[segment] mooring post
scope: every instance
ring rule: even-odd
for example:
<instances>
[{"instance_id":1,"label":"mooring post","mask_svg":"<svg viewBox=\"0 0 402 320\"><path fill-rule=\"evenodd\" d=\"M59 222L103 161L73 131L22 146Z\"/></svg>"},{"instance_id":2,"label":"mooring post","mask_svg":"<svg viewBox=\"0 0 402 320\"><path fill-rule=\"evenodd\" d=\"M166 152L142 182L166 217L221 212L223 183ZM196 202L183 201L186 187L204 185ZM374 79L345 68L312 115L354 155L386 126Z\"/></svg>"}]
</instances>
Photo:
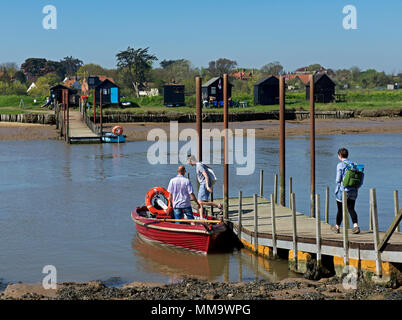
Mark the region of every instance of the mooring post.
<instances>
[{"instance_id":1,"label":"mooring post","mask_svg":"<svg viewBox=\"0 0 402 320\"><path fill-rule=\"evenodd\" d=\"M263 195L263 171L261 168L260 173L260 196L262 199Z\"/></svg>"},{"instance_id":2,"label":"mooring post","mask_svg":"<svg viewBox=\"0 0 402 320\"><path fill-rule=\"evenodd\" d=\"M67 111L67 123L66 132L67 140L68 144L70 141L69 137L70 129L69 124L70 126L69 111L69 102L68 91L65 91Z\"/></svg>"},{"instance_id":3,"label":"mooring post","mask_svg":"<svg viewBox=\"0 0 402 320\"><path fill-rule=\"evenodd\" d=\"M202 103L201 98L202 100L201 89L201 79L200 77L196 77L195 82L196 80L196 127L198 138L197 151L198 161L202 162Z\"/></svg>"},{"instance_id":4,"label":"mooring post","mask_svg":"<svg viewBox=\"0 0 402 320\"><path fill-rule=\"evenodd\" d=\"M276 258L277 258L277 254L276 235L276 221L275 208L275 204L273 194L270 194L271 206L271 213L272 231L272 243L273 257Z\"/></svg>"},{"instance_id":5,"label":"mooring post","mask_svg":"<svg viewBox=\"0 0 402 320\"><path fill-rule=\"evenodd\" d=\"M320 195L318 194L316 194L315 204L316 206L316 218L315 216L316 224L316 242L317 250L316 254L317 260L317 266L321 266L321 224L320 205Z\"/></svg>"},{"instance_id":6,"label":"mooring post","mask_svg":"<svg viewBox=\"0 0 402 320\"><path fill-rule=\"evenodd\" d=\"M292 193L291 199L292 205L292 219L293 239L293 252L295 263L295 270L298 270L297 247L297 225L296 212L295 197L295 193Z\"/></svg>"},{"instance_id":7,"label":"mooring post","mask_svg":"<svg viewBox=\"0 0 402 320\"><path fill-rule=\"evenodd\" d=\"M398 190L394 190L394 209L395 217L399 216L398 215L399 209L399 203ZM398 224L396 231L399 232L400 232L400 225Z\"/></svg>"},{"instance_id":8,"label":"mooring post","mask_svg":"<svg viewBox=\"0 0 402 320\"><path fill-rule=\"evenodd\" d=\"M325 212L325 221L328 225L329 221L329 188L327 185L326 189Z\"/></svg>"},{"instance_id":9,"label":"mooring post","mask_svg":"<svg viewBox=\"0 0 402 320\"><path fill-rule=\"evenodd\" d=\"M347 206L347 195L346 191L343 191L342 196L342 209L344 226L343 231L343 236L344 256L344 265L347 266L349 265L349 243L348 236L349 218Z\"/></svg>"},{"instance_id":10,"label":"mooring post","mask_svg":"<svg viewBox=\"0 0 402 320\"><path fill-rule=\"evenodd\" d=\"M211 204L210 208L211 212L211 216L214 216L214 208ZM214 200L213 191L212 189L211 196L211 202L215 201Z\"/></svg>"},{"instance_id":11,"label":"mooring post","mask_svg":"<svg viewBox=\"0 0 402 320\"><path fill-rule=\"evenodd\" d=\"M285 175L286 171L285 167L286 163L285 158L285 81L284 77L280 75L279 82L279 99L280 105L279 109L280 129L280 196L279 194L280 204L285 207Z\"/></svg>"},{"instance_id":12,"label":"mooring post","mask_svg":"<svg viewBox=\"0 0 402 320\"><path fill-rule=\"evenodd\" d=\"M238 258L239 256L238 261L238 281L241 282L242 282L242 264L241 257L239 254Z\"/></svg>"},{"instance_id":13,"label":"mooring post","mask_svg":"<svg viewBox=\"0 0 402 320\"><path fill-rule=\"evenodd\" d=\"M229 163L228 152L228 123L229 119L228 108L228 75L224 73L223 77L224 93L223 91L224 99L224 127L225 131L224 138L224 187L225 185L224 192L224 213L225 219L228 219L229 211L229 201L228 197L229 191L228 192L229 182L229 168L228 161Z\"/></svg>"},{"instance_id":14,"label":"mooring post","mask_svg":"<svg viewBox=\"0 0 402 320\"><path fill-rule=\"evenodd\" d=\"M274 176L274 199L275 203L278 203L277 199L278 189L278 176L276 173Z\"/></svg>"},{"instance_id":15,"label":"mooring post","mask_svg":"<svg viewBox=\"0 0 402 320\"><path fill-rule=\"evenodd\" d=\"M376 255L376 275L381 277L382 273L382 266L381 255L379 245L380 240L379 235L378 217L378 213L376 197L376 191L373 187L371 190L370 188L370 197L371 203L370 210L372 213L372 218L374 242L374 247Z\"/></svg>"},{"instance_id":16,"label":"mooring post","mask_svg":"<svg viewBox=\"0 0 402 320\"><path fill-rule=\"evenodd\" d=\"M373 204L372 202L373 200L371 196L371 192L370 194L369 199L369 230L372 231L373 231L373 214L371 209Z\"/></svg>"},{"instance_id":17,"label":"mooring post","mask_svg":"<svg viewBox=\"0 0 402 320\"><path fill-rule=\"evenodd\" d=\"M258 204L257 200L258 200L257 194L254 194L254 252L257 253L258 253Z\"/></svg>"},{"instance_id":18,"label":"mooring post","mask_svg":"<svg viewBox=\"0 0 402 320\"><path fill-rule=\"evenodd\" d=\"M94 126L95 129L96 125L96 91L94 88L93 92L94 96L94 101L93 110L94 114L93 112L93 116L94 122L93 120Z\"/></svg>"},{"instance_id":19,"label":"mooring post","mask_svg":"<svg viewBox=\"0 0 402 320\"><path fill-rule=\"evenodd\" d=\"M311 171L311 193L310 202L311 200L310 209L310 213L311 217L314 217L315 211L315 204L314 200L315 190L315 113L314 80L314 75L310 75L310 139Z\"/></svg>"},{"instance_id":20,"label":"mooring post","mask_svg":"<svg viewBox=\"0 0 402 320\"><path fill-rule=\"evenodd\" d=\"M239 191L239 196L238 213L238 237L241 241L242 224L242 191Z\"/></svg>"},{"instance_id":21,"label":"mooring post","mask_svg":"<svg viewBox=\"0 0 402 320\"><path fill-rule=\"evenodd\" d=\"M292 177L289 177L289 201L288 199L289 203L289 208L292 209L291 197L292 191L293 193L292 182Z\"/></svg>"}]
</instances>

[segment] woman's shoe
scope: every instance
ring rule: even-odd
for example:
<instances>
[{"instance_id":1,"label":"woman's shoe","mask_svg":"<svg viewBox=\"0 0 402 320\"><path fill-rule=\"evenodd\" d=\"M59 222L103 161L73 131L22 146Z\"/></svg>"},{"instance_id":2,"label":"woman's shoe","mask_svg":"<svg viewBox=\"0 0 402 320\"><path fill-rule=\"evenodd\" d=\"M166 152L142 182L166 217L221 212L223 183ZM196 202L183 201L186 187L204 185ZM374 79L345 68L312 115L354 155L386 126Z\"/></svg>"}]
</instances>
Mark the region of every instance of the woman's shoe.
<instances>
[{"instance_id":1,"label":"woman's shoe","mask_svg":"<svg viewBox=\"0 0 402 320\"><path fill-rule=\"evenodd\" d=\"M340 228L337 228L337 227L333 225L332 227L331 225L331 230L335 233L339 234L340 232Z\"/></svg>"},{"instance_id":2,"label":"woman's shoe","mask_svg":"<svg viewBox=\"0 0 402 320\"><path fill-rule=\"evenodd\" d=\"M360 232L360 228L359 227L355 227L352 229L352 233L355 234L359 234Z\"/></svg>"}]
</instances>

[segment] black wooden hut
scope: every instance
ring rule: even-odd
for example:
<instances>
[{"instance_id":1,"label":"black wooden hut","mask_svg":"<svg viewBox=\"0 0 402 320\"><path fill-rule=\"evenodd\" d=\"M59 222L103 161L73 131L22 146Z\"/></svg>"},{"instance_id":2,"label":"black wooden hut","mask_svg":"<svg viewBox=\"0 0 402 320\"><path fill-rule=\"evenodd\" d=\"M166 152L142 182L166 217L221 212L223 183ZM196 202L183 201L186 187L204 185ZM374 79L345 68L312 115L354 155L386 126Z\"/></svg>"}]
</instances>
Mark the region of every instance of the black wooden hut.
<instances>
[{"instance_id":1,"label":"black wooden hut","mask_svg":"<svg viewBox=\"0 0 402 320\"><path fill-rule=\"evenodd\" d=\"M164 105L167 106L180 106L185 105L185 87L184 85L176 84L168 84L163 86Z\"/></svg>"},{"instance_id":2,"label":"black wooden hut","mask_svg":"<svg viewBox=\"0 0 402 320\"><path fill-rule=\"evenodd\" d=\"M264 78L257 82L254 86L254 105L273 105L279 103L279 79L274 76L269 76Z\"/></svg>"},{"instance_id":3,"label":"black wooden hut","mask_svg":"<svg viewBox=\"0 0 402 320\"><path fill-rule=\"evenodd\" d=\"M205 101L211 102L216 101L218 104L218 106L223 104L223 77L215 77L206 82L202 87L202 100ZM233 85L229 82L228 85L228 98L231 98Z\"/></svg>"},{"instance_id":4,"label":"black wooden hut","mask_svg":"<svg viewBox=\"0 0 402 320\"><path fill-rule=\"evenodd\" d=\"M325 73L314 74L314 98L315 102L328 103L332 102L335 98L335 82ZM306 87L306 99L309 100L310 98L310 84L311 83L307 82Z\"/></svg>"},{"instance_id":5,"label":"black wooden hut","mask_svg":"<svg viewBox=\"0 0 402 320\"><path fill-rule=\"evenodd\" d=\"M102 100L102 105L118 105L120 102L120 89L116 84L111 81L107 79L106 79L95 87L95 102L98 106ZM101 96L102 94L102 98L101 100Z\"/></svg>"},{"instance_id":6,"label":"black wooden hut","mask_svg":"<svg viewBox=\"0 0 402 320\"><path fill-rule=\"evenodd\" d=\"M64 98L65 97L63 93L67 91L68 103L70 106L74 106L78 105L79 98L78 100L77 97L77 90L71 89L66 87L66 86L61 85L57 85L50 88L50 97L51 101L56 103L67 104L67 100L66 102Z\"/></svg>"}]
</instances>

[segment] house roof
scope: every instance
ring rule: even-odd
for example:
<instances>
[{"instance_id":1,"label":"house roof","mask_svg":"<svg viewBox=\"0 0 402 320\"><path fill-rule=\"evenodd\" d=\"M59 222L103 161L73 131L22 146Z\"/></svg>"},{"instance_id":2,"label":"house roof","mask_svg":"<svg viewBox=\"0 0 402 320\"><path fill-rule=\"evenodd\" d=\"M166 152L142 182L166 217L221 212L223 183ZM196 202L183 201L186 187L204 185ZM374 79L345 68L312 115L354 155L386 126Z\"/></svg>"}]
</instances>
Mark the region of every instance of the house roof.
<instances>
[{"instance_id":1,"label":"house roof","mask_svg":"<svg viewBox=\"0 0 402 320\"><path fill-rule=\"evenodd\" d=\"M278 79L278 77L273 75L268 75L270 76L267 76L263 78L254 84L254 86L257 86L263 83L269 79L272 78Z\"/></svg>"},{"instance_id":2,"label":"house roof","mask_svg":"<svg viewBox=\"0 0 402 320\"><path fill-rule=\"evenodd\" d=\"M208 81L204 84L203 83L202 87L208 87L221 78L222 80L222 86L223 84L223 77L214 77ZM229 85L232 86L232 85L229 81Z\"/></svg>"},{"instance_id":3,"label":"house roof","mask_svg":"<svg viewBox=\"0 0 402 320\"><path fill-rule=\"evenodd\" d=\"M308 83L310 78L310 74L288 74L286 75L285 76L285 80L290 80L298 78L301 81L305 84L307 84Z\"/></svg>"}]
</instances>

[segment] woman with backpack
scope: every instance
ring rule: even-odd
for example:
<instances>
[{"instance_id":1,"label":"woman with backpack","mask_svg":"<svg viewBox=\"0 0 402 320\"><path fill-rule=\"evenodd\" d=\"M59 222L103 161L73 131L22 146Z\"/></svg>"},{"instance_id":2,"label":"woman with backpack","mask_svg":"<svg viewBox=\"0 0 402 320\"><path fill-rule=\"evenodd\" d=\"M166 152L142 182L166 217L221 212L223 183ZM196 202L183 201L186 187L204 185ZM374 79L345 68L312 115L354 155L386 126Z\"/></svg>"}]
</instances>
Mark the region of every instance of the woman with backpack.
<instances>
[{"instance_id":1,"label":"woman with backpack","mask_svg":"<svg viewBox=\"0 0 402 320\"><path fill-rule=\"evenodd\" d=\"M358 225L358 218L355 209L355 204L358 194L358 189L362 186L364 178L364 173L356 169L356 165L351 162L348 158L348 150L344 148L338 149L338 158L340 161L337 166L336 183L336 187L335 192L337 204L337 210L336 225L330 227L336 233L340 233L340 227L343 218L342 199L342 194L345 190L347 194L347 207L353 223L352 233L356 234L360 233L360 229Z\"/></svg>"}]
</instances>

